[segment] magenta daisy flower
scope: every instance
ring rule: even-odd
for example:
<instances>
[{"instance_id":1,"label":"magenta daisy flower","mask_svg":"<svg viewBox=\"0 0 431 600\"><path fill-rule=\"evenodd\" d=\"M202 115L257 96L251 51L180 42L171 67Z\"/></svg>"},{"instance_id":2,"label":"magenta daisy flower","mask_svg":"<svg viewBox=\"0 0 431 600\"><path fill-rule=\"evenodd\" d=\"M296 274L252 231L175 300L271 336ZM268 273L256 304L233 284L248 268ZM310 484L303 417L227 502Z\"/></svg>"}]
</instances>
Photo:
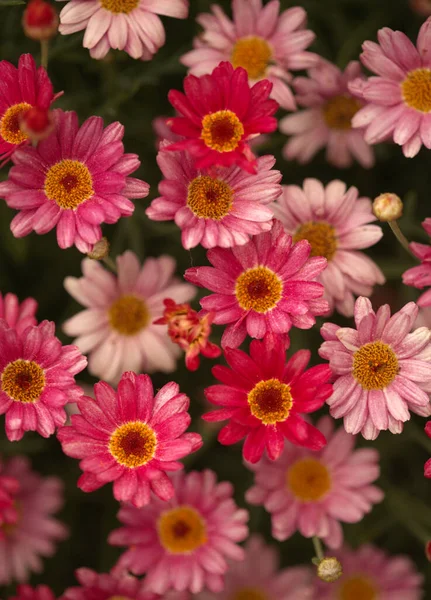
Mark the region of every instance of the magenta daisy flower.
<instances>
[{"instance_id":1,"label":"magenta daisy flower","mask_svg":"<svg viewBox=\"0 0 431 600\"><path fill-rule=\"evenodd\" d=\"M47 138L39 142L36 148L28 146L15 152L13 156L14 166L10 171L8 180L0 184L0 196L4 197L9 207L20 210L11 223L11 230L15 237L27 236L32 230L39 234L44 234L56 227L58 244L62 249L75 245L81 252L88 253L102 236L100 225L104 222L115 223L123 216L130 216L135 208L130 199L146 197L149 191L149 184L128 176L141 165L136 154L124 154L122 139L124 132L123 126L116 122L103 129L103 120L99 117L91 117L79 128L77 113L55 110L56 130Z\"/></svg>"},{"instance_id":2,"label":"magenta daisy flower","mask_svg":"<svg viewBox=\"0 0 431 600\"><path fill-rule=\"evenodd\" d=\"M262 341L253 340L250 345L250 356L241 350L226 348L225 357L231 369L220 365L213 367L212 373L223 384L208 387L205 391L206 398L212 403L223 408L202 416L207 421L221 421L229 419L229 423L220 431L218 439L222 444L231 445L246 437L243 453L245 459L253 463L260 460L266 448L269 458L274 461L279 458L284 446L284 437L295 444L319 451L326 443L325 436L301 417L299 413L311 413L322 407L325 401L332 394L332 387L328 382L331 372L327 365L319 365L306 370L310 357L310 351L301 350L294 354L286 364L285 345L281 336L268 333Z\"/></svg>"},{"instance_id":3,"label":"magenta daisy flower","mask_svg":"<svg viewBox=\"0 0 431 600\"><path fill-rule=\"evenodd\" d=\"M192 158L186 152L166 152L168 146L164 144L156 159L165 178L159 185L160 196L154 200L146 211L148 217L156 221L174 220L182 230L182 243L186 250L201 244L207 249L217 246L224 247L245 244L251 236L271 229L272 225L273 212L267 205L281 194L281 172L272 169L275 163L274 156L263 156L256 160L257 174L246 173L237 166L226 168L209 167L208 169L197 169Z\"/></svg>"},{"instance_id":4,"label":"magenta daisy flower","mask_svg":"<svg viewBox=\"0 0 431 600\"><path fill-rule=\"evenodd\" d=\"M66 277L64 284L70 295L87 308L65 322L63 328L67 335L76 336L75 344L85 353L89 353L89 370L93 375L110 382L117 382L124 371L156 371L173 372L181 350L169 339L167 326L153 324L154 320L162 318L165 307L163 300L168 297L179 303L188 301L195 295L196 289L174 277L175 261L172 257L147 258L142 267L134 253L127 251L116 259L118 275L114 275L102 267L97 261L85 258L82 262L83 278Z\"/></svg>"},{"instance_id":5,"label":"magenta daisy flower","mask_svg":"<svg viewBox=\"0 0 431 600\"><path fill-rule=\"evenodd\" d=\"M14 498L19 490L19 484L16 478L2 474L1 471L3 469L0 461L0 539L5 538L5 531L7 531L7 527L13 525L18 521L19 515L17 508L14 502Z\"/></svg>"},{"instance_id":6,"label":"magenta daisy flower","mask_svg":"<svg viewBox=\"0 0 431 600\"><path fill-rule=\"evenodd\" d=\"M380 240L383 234L380 226L368 224L376 220L372 212L372 204L368 198L358 196L358 188L352 187L346 190L346 185L338 180L333 180L325 188L319 180L310 178L305 180L302 188L295 185L283 186L283 194L272 207L276 216L282 223L295 242L305 239L311 244L311 256L323 256L329 261L326 268L317 279L324 285L325 291L324 298L328 301L331 312L334 309L346 316L353 316L355 295L371 296L375 283L383 284L385 280L383 273L371 259L359 250L370 247Z\"/></svg>"},{"instance_id":7,"label":"magenta daisy flower","mask_svg":"<svg viewBox=\"0 0 431 600\"><path fill-rule=\"evenodd\" d=\"M429 39L431 23L430 17L420 28L416 48L406 35L400 31L394 31L386 27L378 31L378 44L368 41L364 42L361 60L365 67L377 75L364 80L359 79L352 82L349 86L350 91L365 102L365 106L355 114L352 120L353 127L365 129L364 138L367 143L376 144L391 138L396 144L401 145L405 156L412 157L418 153L422 144L431 149L431 72L430 43Z\"/></svg>"},{"instance_id":8,"label":"magenta daisy flower","mask_svg":"<svg viewBox=\"0 0 431 600\"><path fill-rule=\"evenodd\" d=\"M412 253L421 261L421 265L413 267L404 272L402 277L403 283L420 289L431 285L431 247L430 245L412 242L409 246ZM417 301L418 306L423 307L431 306L431 288L422 294ZM429 237L431 237L431 218L427 218L422 223L422 225Z\"/></svg>"},{"instance_id":9,"label":"magenta daisy flower","mask_svg":"<svg viewBox=\"0 0 431 600\"><path fill-rule=\"evenodd\" d=\"M404 422L410 419L410 411L425 417L431 415L431 407L428 394L431 390L431 330L423 326L409 333L417 317L418 307L413 301L409 303L391 317L389 305L382 305L375 314L369 299L361 297L356 300L354 313L356 329L340 327L332 323L325 323L320 332L325 340L319 351L320 356L328 360L333 373L334 391L327 401L333 418L344 417L344 426L347 432L354 434L361 432L366 439L376 439L380 431L389 429L393 433L401 433Z\"/></svg>"},{"instance_id":10,"label":"magenta daisy flower","mask_svg":"<svg viewBox=\"0 0 431 600\"><path fill-rule=\"evenodd\" d=\"M373 151L364 140L363 132L352 128L352 119L364 103L349 93L348 83L354 79L362 77L360 63L352 60L343 72L333 64L321 58L319 63L308 71L308 77L297 77L293 83L296 93L296 101L306 110L284 117L280 122L280 131L291 136L282 153L287 160L296 159L302 164L309 162L320 149L326 148L326 160L340 169L350 166L355 158L363 167L370 168L374 163Z\"/></svg>"},{"instance_id":11,"label":"magenta daisy flower","mask_svg":"<svg viewBox=\"0 0 431 600\"><path fill-rule=\"evenodd\" d=\"M20 333L30 326L36 325L37 321L35 315L37 308L37 303L35 299L31 298L27 298L20 304L16 294L8 293L3 296L0 291L0 319L4 319L9 327L15 329Z\"/></svg>"},{"instance_id":12,"label":"magenta daisy flower","mask_svg":"<svg viewBox=\"0 0 431 600\"><path fill-rule=\"evenodd\" d=\"M10 597L9 600L56 600L56 596L51 588L45 585L39 585L34 588L27 584L22 584L17 587L16 596Z\"/></svg>"},{"instance_id":13,"label":"magenta daisy flower","mask_svg":"<svg viewBox=\"0 0 431 600\"><path fill-rule=\"evenodd\" d=\"M114 574L114 572L100 574L88 568L80 568L75 571L75 576L80 586L67 588L59 600L108 600L112 598L120 598L130 600L158 600L155 595L144 591L142 582L135 577L128 574ZM30 598L27 600L34 600Z\"/></svg>"},{"instance_id":14,"label":"magenta daisy flower","mask_svg":"<svg viewBox=\"0 0 431 600\"><path fill-rule=\"evenodd\" d=\"M184 276L186 280L215 292L199 301L206 312L215 312L214 324L228 324L223 334L221 346L236 348L243 342L247 334L254 338L263 338L266 333L271 331L278 334L287 334L292 325L304 329L311 328L315 322L315 316L325 314L329 309L328 304L322 297L324 290L323 285L314 281L326 267L327 262L325 258L317 256L310 258L311 246L305 239L293 244L291 236L285 233L280 222L275 221L272 230L256 236L246 244L228 249L215 248L207 252L207 257L213 267L195 267L187 269Z\"/></svg>"},{"instance_id":15,"label":"magenta daisy flower","mask_svg":"<svg viewBox=\"0 0 431 600\"><path fill-rule=\"evenodd\" d=\"M44 109L48 109L50 105L58 96L53 94L53 86L44 68L42 67L37 68L33 57L29 54L22 54L19 60L17 68L10 63L4 60L0 62L0 80L2 84L0 91L0 167L4 165L18 148L29 142L29 137L20 129L20 119L26 111L35 106Z\"/></svg>"},{"instance_id":16,"label":"magenta daisy flower","mask_svg":"<svg viewBox=\"0 0 431 600\"><path fill-rule=\"evenodd\" d=\"M168 99L181 116L171 118L170 125L173 133L181 135L184 139L167 146L166 150L187 150L196 161L196 168L204 168L217 165L231 166L237 165L251 173L256 173L256 159L247 141L261 133L270 133L276 129L277 121L273 116L278 108L278 102L269 99L272 83L265 79L256 83L250 88L246 70L240 67L234 69L230 63L222 62L211 74L198 77L189 74L184 81L184 93L174 90L169 91Z\"/></svg>"},{"instance_id":17,"label":"magenta daisy flower","mask_svg":"<svg viewBox=\"0 0 431 600\"><path fill-rule=\"evenodd\" d=\"M165 33L162 22L158 15L164 15L176 18L184 19L188 16L189 0L70 0L60 13L60 23L59 32L65 35L85 30L83 46L90 49L90 55L97 60L103 58L111 48L125 51L132 57L136 59L150 60L153 56L165 42Z\"/></svg>"},{"instance_id":18,"label":"magenta daisy flower","mask_svg":"<svg viewBox=\"0 0 431 600\"><path fill-rule=\"evenodd\" d=\"M155 498L151 504L140 509L125 505L120 509L118 517L124 526L110 534L108 542L116 546L128 546L117 565L128 569L137 576L146 573L144 586L151 591L162 595L170 589L181 591L189 590L193 593L199 593L205 586L214 592L222 591L224 586L224 576L229 567L225 559L244 560L244 550L236 544L248 536L248 512L237 507L232 497L233 489L229 482L218 483L214 471L206 470L202 472L176 473L171 477L176 494L168 503Z\"/></svg>"},{"instance_id":19,"label":"magenta daisy flower","mask_svg":"<svg viewBox=\"0 0 431 600\"><path fill-rule=\"evenodd\" d=\"M14 496L15 503L19 508L17 521L3 528L4 537L0 539L0 585L5 585L10 583L14 580L22 582L27 580L31 572L40 572L44 569L41 557L54 556L57 542L67 537L67 530L63 524L54 519L52 515L60 510L63 504L63 485L59 478L53 477L42 477L31 470L28 460L22 456L14 456L0 468L2 476L13 478L17 481L17 490Z\"/></svg>"},{"instance_id":20,"label":"magenta daisy flower","mask_svg":"<svg viewBox=\"0 0 431 600\"><path fill-rule=\"evenodd\" d=\"M246 465L255 472L254 486L247 491L246 499L250 504L263 505L271 513L272 523L272 536L281 541L288 539L298 530L306 538L318 536L331 548L339 548L343 541L343 531L340 523L359 523L365 515L371 511L373 504L381 501L384 495L381 489L371 484L380 476L378 451L371 449L354 450L355 438L341 428L334 432L333 421L328 417L322 417L316 425L325 435L328 441L326 447L319 452L312 452L287 444L278 461L272 462L265 458L255 465Z\"/></svg>"},{"instance_id":21,"label":"magenta daisy flower","mask_svg":"<svg viewBox=\"0 0 431 600\"><path fill-rule=\"evenodd\" d=\"M272 0L262 7L262 0L233 0L232 5L233 21L229 19L219 5L211 5L212 14L202 14L197 17L197 22L205 29L194 41L194 49L183 56L180 61L190 68L190 72L197 76L209 73L222 61L230 61L234 67L241 67L245 69L251 82L255 82L264 78L268 79L273 85L271 96L286 110L295 110L296 106L292 92L289 86L292 77L290 71L312 67L318 60L318 56L305 50L313 42L315 35L312 31L305 29L307 18L305 10L300 7L293 7L280 13L280 2Z\"/></svg>"},{"instance_id":22,"label":"magenta daisy flower","mask_svg":"<svg viewBox=\"0 0 431 600\"><path fill-rule=\"evenodd\" d=\"M0 414L6 414L5 426L7 438L11 441L20 440L26 431L36 431L45 438L51 436L57 427L63 425L67 419L64 407L68 402L76 402L83 394L82 389L75 382L74 376L86 367L87 359L80 352L76 346L63 346L55 334L55 326L54 322L44 321L36 326L29 327L20 334L15 330L7 327L4 321L0 321Z\"/></svg>"}]
</instances>

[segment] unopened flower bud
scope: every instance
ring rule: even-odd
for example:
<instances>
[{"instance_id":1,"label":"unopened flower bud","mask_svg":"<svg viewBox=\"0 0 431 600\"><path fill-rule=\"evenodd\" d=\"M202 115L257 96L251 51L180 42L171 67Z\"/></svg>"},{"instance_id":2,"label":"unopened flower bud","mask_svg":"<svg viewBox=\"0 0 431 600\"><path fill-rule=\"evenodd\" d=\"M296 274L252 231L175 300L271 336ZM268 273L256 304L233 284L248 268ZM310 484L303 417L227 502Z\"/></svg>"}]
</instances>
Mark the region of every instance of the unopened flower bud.
<instances>
[{"instance_id":1,"label":"unopened flower bud","mask_svg":"<svg viewBox=\"0 0 431 600\"><path fill-rule=\"evenodd\" d=\"M106 237L104 237L94 244L92 251L87 254L88 258L96 260L101 260L105 258L109 255L110 246L108 241Z\"/></svg>"},{"instance_id":2,"label":"unopened flower bud","mask_svg":"<svg viewBox=\"0 0 431 600\"><path fill-rule=\"evenodd\" d=\"M319 578L323 581L330 583L334 582L340 578L343 574L342 565L336 557L324 557L319 563L317 569L317 574Z\"/></svg>"},{"instance_id":3,"label":"unopened flower bud","mask_svg":"<svg viewBox=\"0 0 431 600\"><path fill-rule=\"evenodd\" d=\"M50 39L57 33L59 21L57 13L53 6L44 0L30 0L24 12L23 16L22 23L26 36L33 40L42 41Z\"/></svg>"},{"instance_id":4,"label":"unopened flower bud","mask_svg":"<svg viewBox=\"0 0 431 600\"><path fill-rule=\"evenodd\" d=\"M36 106L33 106L21 114L19 122L21 131L27 135L32 141L37 142L49 136L54 127L54 121L50 110Z\"/></svg>"},{"instance_id":5,"label":"unopened flower bud","mask_svg":"<svg viewBox=\"0 0 431 600\"><path fill-rule=\"evenodd\" d=\"M383 222L389 222L397 220L402 216L403 208L403 204L400 198L396 194L390 193L384 193L375 198L373 205L373 212L377 219Z\"/></svg>"}]
</instances>

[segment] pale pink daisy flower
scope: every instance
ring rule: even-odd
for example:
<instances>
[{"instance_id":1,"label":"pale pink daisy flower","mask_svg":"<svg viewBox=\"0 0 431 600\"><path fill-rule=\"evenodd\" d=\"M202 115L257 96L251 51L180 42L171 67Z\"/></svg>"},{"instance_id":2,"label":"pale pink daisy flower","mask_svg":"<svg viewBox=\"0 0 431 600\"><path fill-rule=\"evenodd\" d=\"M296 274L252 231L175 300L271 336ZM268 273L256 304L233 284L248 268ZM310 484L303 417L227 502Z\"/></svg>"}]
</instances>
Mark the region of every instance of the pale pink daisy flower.
<instances>
[{"instance_id":1,"label":"pale pink daisy flower","mask_svg":"<svg viewBox=\"0 0 431 600\"><path fill-rule=\"evenodd\" d=\"M364 66L377 75L364 80L359 78L349 84L350 91L365 102L365 106L355 114L352 120L353 127L365 129L364 138L367 143L376 144L391 138L397 144L402 146L405 157L415 157L423 143L427 149L431 147L431 17L421 26L417 40L416 47L404 33L386 27L378 31L378 44L370 41L364 42L361 60Z\"/></svg>"},{"instance_id":2,"label":"pale pink daisy flower","mask_svg":"<svg viewBox=\"0 0 431 600\"><path fill-rule=\"evenodd\" d=\"M174 220L182 231L182 244L186 250L201 244L204 248L221 247L229 247L247 243L251 236L270 230L272 226L273 212L268 205L281 194L281 172L272 168L276 162L274 156L264 156L257 159L256 164L257 173L253 174L246 172L236 165L227 168L214 166L204 169L197 169L191 156L185 152L167 152L165 144L157 156L158 164L165 178L159 185L160 197L153 200L146 213L149 218L158 221Z\"/></svg>"},{"instance_id":3,"label":"pale pink daisy flower","mask_svg":"<svg viewBox=\"0 0 431 600\"><path fill-rule=\"evenodd\" d=\"M63 485L60 479L53 477L42 477L31 470L29 462L26 457L18 456L12 458L1 467L1 474L16 479L18 484L14 500L19 509L17 522L3 528L4 538L0 540L0 585L5 585L10 583L14 580L22 582L27 580L31 572L40 573L43 569L43 564L40 557L48 557L54 555L57 542L67 538L67 530L63 524L54 519L52 515L60 510L63 504Z\"/></svg>"},{"instance_id":4,"label":"pale pink daisy flower","mask_svg":"<svg viewBox=\"0 0 431 600\"><path fill-rule=\"evenodd\" d=\"M215 313L214 324L227 324L222 339L222 346L236 348L243 342L247 334L252 337L261 339L268 332L279 334L287 334L292 326L307 330L314 325L316 315L325 314L328 310L328 304L322 297L324 290L323 285L314 281L326 267L327 261L322 257L310 257L311 245L304 239L293 245L291 236L285 233L281 222L275 221L272 230L261 234L251 239L247 244L229 249L216 248L207 251L207 258L213 266L195 267L187 269L184 276L186 280L210 290L215 293L200 300L202 308L206 311Z\"/></svg>"},{"instance_id":5,"label":"pale pink daisy flower","mask_svg":"<svg viewBox=\"0 0 431 600\"><path fill-rule=\"evenodd\" d=\"M364 140L363 132L352 128L352 118L363 104L348 91L348 82L362 76L360 63L352 60L343 72L333 64L321 58L319 63L308 71L308 77L298 77L293 82L297 103L307 109L285 117L280 122L280 132L291 136L283 150L283 155L287 160L296 159L302 164L308 163L320 149L326 148L326 158L328 162L340 168L350 167L355 158L363 167L370 168L375 163L372 149Z\"/></svg>"},{"instance_id":6,"label":"pale pink daisy flower","mask_svg":"<svg viewBox=\"0 0 431 600\"><path fill-rule=\"evenodd\" d=\"M27 298L20 304L16 294L8 293L3 296L0 291L0 319L4 319L9 327L15 329L20 333L25 330L28 326L36 325L37 321L35 315L37 308L37 303L35 299L31 298Z\"/></svg>"},{"instance_id":7,"label":"pale pink daisy flower","mask_svg":"<svg viewBox=\"0 0 431 600\"><path fill-rule=\"evenodd\" d=\"M108 540L112 545L129 547L120 558L118 566L138 575L146 573L145 588L162 595L169 590L199 592L206 586L213 592L222 592L224 585L224 576L229 567L226 559L243 560L245 551L237 544L248 536L248 511L238 508L233 499L233 488L230 482L217 482L215 473L209 469L202 472L176 473L171 478L177 495L171 501L164 502L156 498L151 504L140 509L125 504L119 511L118 518L125 525L110 534Z\"/></svg>"},{"instance_id":8,"label":"pale pink daisy flower","mask_svg":"<svg viewBox=\"0 0 431 600\"><path fill-rule=\"evenodd\" d=\"M354 186L347 189L345 183L336 179L324 187L318 179L304 179L303 188L293 185L283 186L283 194L272 207L275 215L282 223L295 242L305 239L311 244L311 256L324 256L328 262L326 269L321 273L318 279L324 286L325 290L324 298L328 301L331 313L334 309L346 316L353 316L355 295L371 296L375 284L383 284L385 280L384 275L374 262L360 250L370 247L380 240L383 234L381 226L368 224L376 220L372 212L372 205L370 199L358 196L358 190Z\"/></svg>"},{"instance_id":9,"label":"pale pink daisy flower","mask_svg":"<svg viewBox=\"0 0 431 600\"><path fill-rule=\"evenodd\" d=\"M196 292L195 288L173 276L176 264L172 257L148 258L141 267L136 255L131 250L116 258L118 276L110 273L97 262L87 258L82 261L83 278L67 277L64 284L70 295L87 308L65 322L63 328L67 335L78 336L74 342L85 354L89 353L89 371L94 375L109 382L117 382L124 371L171 372L175 370L180 350L168 337L167 326L155 325L153 321L163 316L165 298L170 298L179 303L190 301Z\"/></svg>"},{"instance_id":10,"label":"pale pink daisy flower","mask_svg":"<svg viewBox=\"0 0 431 600\"><path fill-rule=\"evenodd\" d=\"M414 242L409 243L410 251L420 260L421 264L405 271L402 276L403 283L421 289L431 285L431 245ZM431 306L431 289L427 289L418 299L417 302L418 306L423 307ZM431 239L431 218L427 218L421 224Z\"/></svg>"},{"instance_id":11,"label":"pale pink daisy flower","mask_svg":"<svg viewBox=\"0 0 431 600\"><path fill-rule=\"evenodd\" d=\"M123 143L124 127L118 122L114 122L104 129L101 117L90 117L79 128L77 115L74 111L66 112L54 110L56 125L55 131L35 147L27 146L16 151L12 158L14 164L9 173L9 180L0 183L0 196L4 197L9 207L20 210L11 223L11 231L16 238L26 236L33 230L39 234L44 234L56 227L57 239L60 248L67 248L75 245L81 252L88 253L102 236L100 225L104 223L116 223L120 218L133 215L134 205L131 199L147 197L150 185L142 181L128 176L141 165L137 155L124 153Z\"/></svg>"},{"instance_id":12,"label":"pale pink daisy flower","mask_svg":"<svg viewBox=\"0 0 431 600\"><path fill-rule=\"evenodd\" d=\"M90 49L90 55L97 60L105 57L110 48L126 51L132 58L148 60L165 44L165 31L159 14L181 19L187 18L189 6L188 0L70 0L60 13L60 21L59 32L65 35L85 30L83 46Z\"/></svg>"},{"instance_id":13,"label":"pale pink daisy flower","mask_svg":"<svg viewBox=\"0 0 431 600\"><path fill-rule=\"evenodd\" d=\"M27 584L22 584L17 586L16 595L8 599L11 600L56 600L56 597L52 589L46 585L39 585L34 588Z\"/></svg>"},{"instance_id":14,"label":"pale pink daisy flower","mask_svg":"<svg viewBox=\"0 0 431 600\"><path fill-rule=\"evenodd\" d=\"M289 85L292 79L291 70L300 70L313 66L318 60L318 55L306 51L307 47L314 41L315 35L312 31L305 29L307 18L305 10L300 7L293 7L280 13L280 1L272 0L263 7L262 0L232 0L232 22L219 5L211 5L212 14L202 14L197 17L197 22L205 29L194 41L194 49L182 56L181 62L190 68L190 73L198 76L209 73L222 61L230 61L234 67L242 67L247 71L251 84L266 77L273 85L271 96L285 109L292 110L296 108L295 100Z\"/></svg>"},{"instance_id":15,"label":"pale pink daisy flower","mask_svg":"<svg viewBox=\"0 0 431 600\"><path fill-rule=\"evenodd\" d=\"M113 572L100 574L88 568L80 568L75 571L75 576L80 586L68 587L58 600L109 600L113 598L120 598L130 600L158 600L156 595L144 591L143 582L127 573L118 574ZM46 600L41 598L39 600Z\"/></svg>"},{"instance_id":16,"label":"pale pink daisy flower","mask_svg":"<svg viewBox=\"0 0 431 600\"><path fill-rule=\"evenodd\" d=\"M410 411L425 417L431 416L431 407L428 394L431 390L431 330L426 327L421 327L409 333L417 317L419 307L412 301L391 317L389 305L382 305L375 314L369 299L361 297L356 300L354 314L356 329L341 327L332 323L325 323L320 331L325 341L319 349L319 355L328 360L333 373L334 383L334 392L327 400L333 418L344 417L344 427L348 433L356 434L360 432L367 439L376 439L380 431L389 429L392 433L401 433L404 423L410 419Z\"/></svg>"},{"instance_id":17,"label":"pale pink daisy flower","mask_svg":"<svg viewBox=\"0 0 431 600\"><path fill-rule=\"evenodd\" d=\"M298 530L306 538L318 536L331 548L339 548L343 541L343 531L340 523L356 523L361 521L365 514L370 512L374 504L381 501L384 495L381 489L371 484L379 477L379 455L375 449L364 449L354 450L355 438L341 428L335 431L332 419L328 415L318 421L317 426L327 438L328 442L325 448L318 453L286 443L284 452L277 461L272 462L265 458L255 465L245 463L255 474L254 486L247 491L246 499L249 503L264 506L271 515L272 521L272 534L276 539L283 541L289 538Z\"/></svg>"}]
</instances>

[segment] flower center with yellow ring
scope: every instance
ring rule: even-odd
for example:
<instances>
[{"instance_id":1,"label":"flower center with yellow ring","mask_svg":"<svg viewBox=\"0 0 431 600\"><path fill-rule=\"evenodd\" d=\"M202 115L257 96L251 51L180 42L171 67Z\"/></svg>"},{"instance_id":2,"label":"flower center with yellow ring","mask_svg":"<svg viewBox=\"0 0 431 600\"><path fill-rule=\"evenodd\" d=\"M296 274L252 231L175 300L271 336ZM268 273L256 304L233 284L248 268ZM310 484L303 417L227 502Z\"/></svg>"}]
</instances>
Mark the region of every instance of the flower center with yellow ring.
<instances>
[{"instance_id":1,"label":"flower center with yellow ring","mask_svg":"<svg viewBox=\"0 0 431 600\"><path fill-rule=\"evenodd\" d=\"M337 249L337 239L334 227L325 222L307 222L300 226L293 236L293 240L295 243L301 240L307 240L311 246L310 257L319 256L324 256L329 262L334 256Z\"/></svg>"},{"instance_id":2,"label":"flower center with yellow ring","mask_svg":"<svg viewBox=\"0 0 431 600\"><path fill-rule=\"evenodd\" d=\"M242 123L235 113L229 110L222 110L205 115L202 120L202 125L201 138L209 148L219 152L231 152L237 148L244 134L244 128Z\"/></svg>"},{"instance_id":3,"label":"flower center with yellow ring","mask_svg":"<svg viewBox=\"0 0 431 600\"><path fill-rule=\"evenodd\" d=\"M109 445L109 450L113 457L122 465L131 468L141 467L150 461L155 455L157 444L157 440L155 432L147 424L140 421L132 421L123 424L116 429L110 438Z\"/></svg>"},{"instance_id":4,"label":"flower center with yellow ring","mask_svg":"<svg viewBox=\"0 0 431 600\"><path fill-rule=\"evenodd\" d=\"M298 460L288 469L287 476L287 483L288 487L294 496L303 502L316 502L325 496L331 487L331 478L328 470L325 465L318 460L313 458L304 458Z\"/></svg>"},{"instance_id":5,"label":"flower center with yellow ring","mask_svg":"<svg viewBox=\"0 0 431 600\"><path fill-rule=\"evenodd\" d=\"M0 135L5 141L15 145L17 145L28 139L27 134L20 130L20 118L27 110L31 108L31 105L25 102L21 102L11 106L4 113L0 120Z\"/></svg>"},{"instance_id":6,"label":"flower center with yellow ring","mask_svg":"<svg viewBox=\"0 0 431 600\"><path fill-rule=\"evenodd\" d=\"M363 389L370 390L381 390L387 387L393 381L399 370L398 361L396 355L389 345L379 341L375 341L364 345L355 352L353 358L353 376L359 383Z\"/></svg>"},{"instance_id":7,"label":"flower center with yellow ring","mask_svg":"<svg viewBox=\"0 0 431 600\"><path fill-rule=\"evenodd\" d=\"M162 513L157 523L157 528L160 542L164 549L172 554L190 554L207 542L207 530L205 522L199 512L190 506L184 505Z\"/></svg>"},{"instance_id":8,"label":"flower center with yellow ring","mask_svg":"<svg viewBox=\"0 0 431 600\"><path fill-rule=\"evenodd\" d=\"M77 160L65 159L55 164L48 169L45 177L44 190L47 198L54 201L60 208L74 210L81 204L93 196L94 192L93 187L93 181L89 170L86 165Z\"/></svg>"},{"instance_id":9,"label":"flower center with yellow ring","mask_svg":"<svg viewBox=\"0 0 431 600\"><path fill-rule=\"evenodd\" d=\"M33 403L38 401L45 387L45 376L44 371L36 362L19 359L8 364L1 375L1 390L9 396L14 401L26 403Z\"/></svg>"},{"instance_id":10,"label":"flower center with yellow ring","mask_svg":"<svg viewBox=\"0 0 431 600\"><path fill-rule=\"evenodd\" d=\"M110 308L108 314L109 320L112 328L123 335L127 336L131 336L136 334L148 325L150 319L150 315L147 306L143 300L132 295L124 295L114 302Z\"/></svg>"},{"instance_id":11,"label":"flower center with yellow ring","mask_svg":"<svg viewBox=\"0 0 431 600\"><path fill-rule=\"evenodd\" d=\"M116 14L123 13L127 14L133 11L139 4L139 0L100 0L102 7L112 13Z\"/></svg>"},{"instance_id":12,"label":"flower center with yellow ring","mask_svg":"<svg viewBox=\"0 0 431 600\"><path fill-rule=\"evenodd\" d=\"M246 310L253 310L260 313L265 313L274 308L282 297L283 284L281 279L271 270L264 266L259 266L245 271L237 278L235 286L235 293L240 307Z\"/></svg>"},{"instance_id":13,"label":"flower center with yellow ring","mask_svg":"<svg viewBox=\"0 0 431 600\"><path fill-rule=\"evenodd\" d=\"M330 129L341 130L348 130L352 127L351 122L354 116L362 106L358 100L350 96L340 95L330 99L324 104L322 108L324 120L327 125Z\"/></svg>"},{"instance_id":14,"label":"flower center with yellow ring","mask_svg":"<svg viewBox=\"0 0 431 600\"><path fill-rule=\"evenodd\" d=\"M406 78L401 84L402 97L406 105L423 113L429 113L431 110L431 70L427 68L421 68L409 72Z\"/></svg>"},{"instance_id":15,"label":"flower center with yellow ring","mask_svg":"<svg viewBox=\"0 0 431 600\"><path fill-rule=\"evenodd\" d=\"M269 379L257 383L252 390L248 393L247 400L252 414L266 425L273 424L285 421L289 414L293 403L293 399L290 390L290 386L276 379Z\"/></svg>"},{"instance_id":16,"label":"flower center with yellow ring","mask_svg":"<svg viewBox=\"0 0 431 600\"><path fill-rule=\"evenodd\" d=\"M259 588L248 587L244 587L244 588L237 590L234 594L229 597L229 600L268 600L268 596Z\"/></svg>"},{"instance_id":17,"label":"flower center with yellow ring","mask_svg":"<svg viewBox=\"0 0 431 600\"><path fill-rule=\"evenodd\" d=\"M230 212L233 204L233 191L229 185L223 180L213 178L205 175L197 177L191 181L188 187L187 205L196 217L215 220L220 220Z\"/></svg>"},{"instance_id":18,"label":"flower center with yellow ring","mask_svg":"<svg viewBox=\"0 0 431 600\"><path fill-rule=\"evenodd\" d=\"M337 600L378 600L379 596L378 590L372 581L365 576L357 575L343 579L338 591Z\"/></svg>"},{"instance_id":19,"label":"flower center with yellow ring","mask_svg":"<svg viewBox=\"0 0 431 600\"><path fill-rule=\"evenodd\" d=\"M264 76L269 63L272 57L272 51L268 43L262 38L254 36L238 39L233 48L230 61L235 68L240 67L244 68L247 72L250 79L259 79Z\"/></svg>"}]
</instances>

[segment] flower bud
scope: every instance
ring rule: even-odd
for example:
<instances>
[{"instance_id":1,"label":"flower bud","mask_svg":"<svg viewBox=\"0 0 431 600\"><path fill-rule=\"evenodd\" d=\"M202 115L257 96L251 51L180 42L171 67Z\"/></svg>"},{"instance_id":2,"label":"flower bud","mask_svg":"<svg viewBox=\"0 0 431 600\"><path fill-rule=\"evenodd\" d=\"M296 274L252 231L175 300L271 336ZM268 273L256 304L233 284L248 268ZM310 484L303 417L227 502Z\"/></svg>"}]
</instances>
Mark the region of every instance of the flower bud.
<instances>
[{"instance_id":1,"label":"flower bud","mask_svg":"<svg viewBox=\"0 0 431 600\"><path fill-rule=\"evenodd\" d=\"M431 540L429 540L425 545L425 554L428 561L431 562Z\"/></svg>"},{"instance_id":2,"label":"flower bud","mask_svg":"<svg viewBox=\"0 0 431 600\"><path fill-rule=\"evenodd\" d=\"M373 212L377 219L383 222L389 222L397 220L402 216L403 208L403 204L400 198L396 194L390 193L384 193L375 198L373 205Z\"/></svg>"},{"instance_id":3,"label":"flower bud","mask_svg":"<svg viewBox=\"0 0 431 600\"><path fill-rule=\"evenodd\" d=\"M50 39L57 33L59 21L57 13L53 6L44 0L30 0L24 12L23 16L22 23L26 36L33 40L42 41Z\"/></svg>"},{"instance_id":4,"label":"flower bud","mask_svg":"<svg viewBox=\"0 0 431 600\"><path fill-rule=\"evenodd\" d=\"M88 258L96 260L101 260L109 255L110 246L108 241L106 237L102 237L99 241L95 243L92 250L87 254Z\"/></svg>"},{"instance_id":5,"label":"flower bud","mask_svg":"<svg viewBox=\"0 0 431 600\"><path fill-rule=\"evenodd\" d=\"M324 557L319 563L317 569L317 574L319 578L323 581L330 583L334 582L340 578L343 574L342 565L336 557Z\"/></svg>"},{"instance_id":6,"label":"flower bud","mask_svg":"<svg viewBox=\"0 0 431 600\"><path fill-rule=\"evenodd\" d=\"M52 132L54 125L52 114L48 109L34 106L20 114L19 121L21 131L27 135L32 141L37 142L47 137Z\"/></svg>"}]
</instances>

